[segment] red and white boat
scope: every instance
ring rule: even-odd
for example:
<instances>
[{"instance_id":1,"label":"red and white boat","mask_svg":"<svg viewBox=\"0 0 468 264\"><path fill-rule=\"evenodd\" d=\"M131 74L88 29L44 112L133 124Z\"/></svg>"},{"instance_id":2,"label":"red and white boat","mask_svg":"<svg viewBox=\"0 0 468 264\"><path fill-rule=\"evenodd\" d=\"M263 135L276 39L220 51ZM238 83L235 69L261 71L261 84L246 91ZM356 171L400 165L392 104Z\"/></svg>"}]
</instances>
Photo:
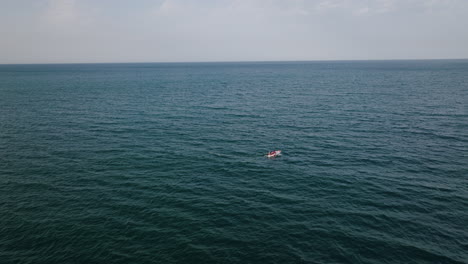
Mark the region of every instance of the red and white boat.
<instances>
[{"instance_id":1,"label":"red and white boat","mask_svg":"<svg viewBox=\"0 0 468 264\"><path fill-rule=\"evenodd\" d=\"M281 150L276 150L269 152L266 156L269 158L277 157L277 156L281 155Z\"/></svg>"}]
</instances>

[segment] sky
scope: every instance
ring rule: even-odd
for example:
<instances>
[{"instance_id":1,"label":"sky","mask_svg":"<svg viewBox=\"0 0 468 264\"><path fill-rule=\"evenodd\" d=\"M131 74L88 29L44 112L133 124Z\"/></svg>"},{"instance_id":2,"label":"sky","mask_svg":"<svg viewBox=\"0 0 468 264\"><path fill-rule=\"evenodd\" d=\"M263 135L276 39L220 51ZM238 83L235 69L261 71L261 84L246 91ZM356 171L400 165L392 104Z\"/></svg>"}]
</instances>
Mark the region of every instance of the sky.
<instances>
[{"instance_id":1,"label":"sky","mask_svg":"<svg viewBox=\"0 0 468 264\"><path fill-rule=\"evenodd\" d=\"M172 62L217 61L349 60L410 59L445 59L468 58L468 0L0 0L0 64L21 63L83 63L106 62Z\"/></svg>"}]
</instances>

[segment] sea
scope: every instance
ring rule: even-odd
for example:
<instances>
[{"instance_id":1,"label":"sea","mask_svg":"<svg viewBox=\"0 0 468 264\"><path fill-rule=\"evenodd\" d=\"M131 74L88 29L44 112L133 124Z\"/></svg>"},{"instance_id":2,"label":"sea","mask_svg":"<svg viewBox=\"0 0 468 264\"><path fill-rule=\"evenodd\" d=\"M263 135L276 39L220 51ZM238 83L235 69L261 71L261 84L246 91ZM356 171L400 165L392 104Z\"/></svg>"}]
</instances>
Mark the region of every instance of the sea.
<instances>
[{"instance_id":1,"label":"sea","mask_svg":"<svg viewBox=\"0 0 468 264\"><path fill-rule=\"evenodd\" d=\"M352 263L468 263L468 60L397 60L393 61L351 61L77 64L0 65L0 263ZM283 155L267 159L265 153L280 149Z\"/></svg>"}]
</instances>

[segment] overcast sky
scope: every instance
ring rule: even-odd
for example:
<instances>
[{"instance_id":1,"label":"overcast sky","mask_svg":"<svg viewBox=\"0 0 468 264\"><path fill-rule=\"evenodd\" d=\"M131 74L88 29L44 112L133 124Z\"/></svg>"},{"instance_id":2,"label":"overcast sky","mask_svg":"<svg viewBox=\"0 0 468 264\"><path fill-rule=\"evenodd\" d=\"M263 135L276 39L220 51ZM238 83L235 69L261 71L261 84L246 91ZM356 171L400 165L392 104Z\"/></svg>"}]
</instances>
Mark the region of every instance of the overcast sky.
<instances>
[{"instance_id":1,"label":"overcast sky","mask_svg":"<svg viewBox=\"0 0 468 264\"><path fill-rule=\"evenodd\" d=\"M312 60L394 59L468 58L468 0L0 0L0 63L62 63L85 62L128 62L219 61Z\"/></svg>"}]
</instances>

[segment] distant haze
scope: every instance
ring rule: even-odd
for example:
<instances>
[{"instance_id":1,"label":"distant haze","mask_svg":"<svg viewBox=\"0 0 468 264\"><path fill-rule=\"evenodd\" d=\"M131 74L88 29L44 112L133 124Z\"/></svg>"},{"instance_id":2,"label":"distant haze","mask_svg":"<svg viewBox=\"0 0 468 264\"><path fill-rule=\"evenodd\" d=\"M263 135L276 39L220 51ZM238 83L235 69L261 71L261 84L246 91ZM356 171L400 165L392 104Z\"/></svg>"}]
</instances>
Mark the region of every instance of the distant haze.
<instances>
[{"instance_id":1,"label":"distant haze","mask_svg":"<svg viewBox=\"0 0 468 264\"><path fill-rule=\"evenodd\" d=\"M138 1L122 0L0 0L0 63L63 63L96 62L148 62L235 61L304 60L402 59L468 58L468 0L218 0L142 0Z\"/></svg>"}]
</instances>

